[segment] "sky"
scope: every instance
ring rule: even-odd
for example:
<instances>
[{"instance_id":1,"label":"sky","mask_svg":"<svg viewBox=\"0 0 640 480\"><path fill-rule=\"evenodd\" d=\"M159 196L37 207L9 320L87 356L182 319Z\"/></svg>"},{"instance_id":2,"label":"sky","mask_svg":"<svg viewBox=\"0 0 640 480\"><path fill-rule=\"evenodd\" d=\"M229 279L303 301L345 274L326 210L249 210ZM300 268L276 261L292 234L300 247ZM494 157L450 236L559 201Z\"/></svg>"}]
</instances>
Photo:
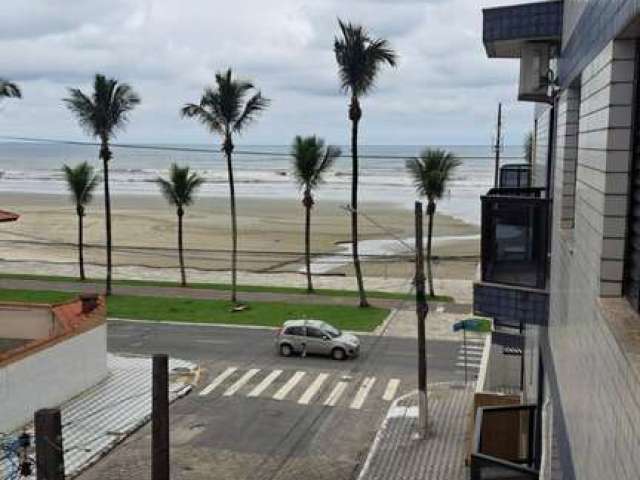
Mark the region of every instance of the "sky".
<instances>
[{"instance_id":1,"label":"sky","mask_svg":"<svg viewBox=\"0 0 640 480\"><path fill-rule=\"evenodd\" d=\"M97 71L131 84L143 99L141 105L132 113L126 131L119 133L117 141L149 143L219 143L199 123L179 116L179 108L187 102L197 102L204 87L213 83L214 72L230 67L242 78L250 79L272 102L270 107L238 140L238 145L288 145L296 134L316 134L335 144L349 143L348 98L339 88L333 45L338 18L365 25L372 36L386 38L399 55L398 68L381 70L375 89L362 102L361 143L375 145L487 145L494 139L497 102L504 102L505 143L519 145L532 124L532 104L516 102L519 62L512 60L488 60L483 49L481 8L509 4L518 0L234 0L24 0L0 3L0 76L17 82L23 90L23 100L5 100L0 107L0 135L79 140L87 138L61 100L70 86L88 90Z\"/></svg>"}]
</instances>

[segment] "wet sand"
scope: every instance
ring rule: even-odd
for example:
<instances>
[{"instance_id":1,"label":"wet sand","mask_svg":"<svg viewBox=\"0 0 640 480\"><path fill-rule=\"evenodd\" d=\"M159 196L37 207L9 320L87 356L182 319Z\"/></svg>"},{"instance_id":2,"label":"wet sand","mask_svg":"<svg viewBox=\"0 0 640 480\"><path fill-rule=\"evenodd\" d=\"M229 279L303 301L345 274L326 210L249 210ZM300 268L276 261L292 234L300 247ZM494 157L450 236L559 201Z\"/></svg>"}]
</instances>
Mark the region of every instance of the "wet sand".
<instances>
[{"instance_id":1,"label":"wet sand","mask_svg":"<svg viewBox=\"0 0 640 480\"><path fill-rule=\"evenodd\" d=\"M0 208L21 214L20 221L0 225L0 261L24 264L23 273L43 273L39 265L73 265L77 260L77 217L70 199L64 195L4 194L0 198ZM238 198L239 268L244 271L266 273L297 272L301 266L304 247L304 211L300 201L250 198ZM174 209L160 195L112 196L114 264L134 273L136 269L174 269L177 264L177 221ZM188 209L184 218L186 262L193 270L225 271L229 268L231 242L228 202L226 198L201 197ZM474 272L479 248L478 228L444 215L437 215L434 236L462 236L466 239L434 241L434 255L452 257L437 264L434 272L438 278L467 278ZM360 237L363 241L392 238L410 239L414 232L412 211L379 203L363 203L360 208ZM312 249L314 253L330 254L342 251L341 244L350 240L350 216L339 203L321 199L312 212ZM103 199L97 196L88 208L85 222L86 262L96 265L104 265L104 232ZM396 278L408 278L411 274L411 263L379 260L364 263L364 276ZM327 273L351 275L351 267L337 264Z\"/></svg>"}]
</instances>

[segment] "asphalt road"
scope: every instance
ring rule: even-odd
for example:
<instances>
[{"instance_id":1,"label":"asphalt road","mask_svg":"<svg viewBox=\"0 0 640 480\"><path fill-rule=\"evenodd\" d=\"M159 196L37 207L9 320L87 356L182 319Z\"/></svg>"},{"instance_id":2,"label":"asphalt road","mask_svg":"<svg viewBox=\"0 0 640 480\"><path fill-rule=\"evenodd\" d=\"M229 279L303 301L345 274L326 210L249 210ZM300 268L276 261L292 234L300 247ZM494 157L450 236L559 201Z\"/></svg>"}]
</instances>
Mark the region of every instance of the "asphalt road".
<instances>
[{"instance_id":1,"label":"asphalt road","mask_svg":"<svg viewBox=\"0 0 640 480\"><path fill-rule=\"evenodd\" d=\"M340 362L320 357L302 357L283 358L275 354L272 331L260 329L155 324L110 321L108 329L109 351L114 352L140 354L167 353L172 356L197 362L203 370L198 384L189 396L171 406L172 479L277 480L346 480L355 478L379 426L390 404L389 394L395 397L416 389L416 344L415 340L389 337L362 336L361 356L356 359ZM147 425L81 476L81 480L148 478L150 467L150 429ZM430 341L428 345L428 366L429 382L460 380L455 365L459 346L458 342Z\"/></svg>"}]
</instances>

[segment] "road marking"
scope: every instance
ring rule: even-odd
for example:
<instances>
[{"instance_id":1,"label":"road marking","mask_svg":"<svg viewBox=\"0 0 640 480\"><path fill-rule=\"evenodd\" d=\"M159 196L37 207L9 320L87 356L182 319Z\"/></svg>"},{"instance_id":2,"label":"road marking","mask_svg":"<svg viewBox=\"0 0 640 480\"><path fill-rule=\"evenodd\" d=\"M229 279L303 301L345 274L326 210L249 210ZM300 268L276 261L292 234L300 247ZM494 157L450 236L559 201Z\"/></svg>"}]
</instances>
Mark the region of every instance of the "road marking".
<instances>
[{"instance_id":1,"label":"road marking","mask_svg":"<svg viewBox=\"0 0 640 480\"><path fill-rule=\"evenodd\" d=\"M480 368L480 364L475 364L470 362L466 364L467 368L474 368L478 369ZM465 366L464 362L457 362L456 365L458 367L462 367L464 368Z\"/></svg>"},{"instance_id":2,"label":"road marking","mask_svg":"<svg viewBox=\"0 0 640 480\"><path fill-rule=\"evenodd\" d=\"M384 393L383 396L383 400L388 401L390 401L394 399L396 395L400 383L400 379L391 379L388 383Z\"/></svg>"},{"instance_id":3,"label":"road marking","mask_svg":"<svg viewBox=\"0 0 640 480\"><path fill-rule=\"evenodd\" d=\"M321 373L316 378L303 394L298 401L298 403L304 405L309 404L312 399L316 394L329 376L329 375L325 373Z\"/></svg>"},{"instance_id":4,"label":"road marking","mask_svg":"<svg viewBox=\"0 0 640 480\"><path fill-rule=\"evenodd\" d=\"M254 376L261 370L259 369L250 369L239 379L223 393L224 396L230 396L234 394L241 388Z\"/></svg>"},{"instance_id":5,"label":"road marking","mask_svg":"<svg viewBox=\"0 0 640 480\"><path fill-rule=\"evenodd\" d=\"M250 397L256 397L265 391L276 378L282 374L282 370L274 370L257 385L247 396Z\"/></svg>"},{"instance_id":6,"label":"road marking","mask_svg":"<svg viewBox=\"0 0 640 480\"><path fill-rule=\"evenodd\" d=\"M296 385L304 376L306 372L298 371L278 390L272 398L276 400L283 400Z\"/></svg>"},{"instance_id":7,"label":"road marking","mask_svg":"<svg viewBox=\"0 0 640 480\"><path fill-rule=\"evenodd\" d=\"M375 377L366 377L362 382L356 395L350 406L351 409L359 409L361 408L376 380Z\"/></svg>"},{"instance_id":8,"label":"road marking","mask_svg":"<svg viewBox=\"0 0 640 480\"><path fill-rule=\"evenodd\" d=\"M341 380L336 385L329 395L326 399L324 403L325 406L335 406L339 400L342 394L348 386L348 382Z\"/></svg>"},{"instance_id":9,"label":"road marking","mask_svg":"<svg viewBox=\"0 0 640 480\"><path fill-rule=\"evenodd\" d=\"M212 392L216 388L221 384L238 369L235 367L229 367L222 373L217 377L206 387L198 394L201 396L205 396Z\"/></svg>"}]
</instances>

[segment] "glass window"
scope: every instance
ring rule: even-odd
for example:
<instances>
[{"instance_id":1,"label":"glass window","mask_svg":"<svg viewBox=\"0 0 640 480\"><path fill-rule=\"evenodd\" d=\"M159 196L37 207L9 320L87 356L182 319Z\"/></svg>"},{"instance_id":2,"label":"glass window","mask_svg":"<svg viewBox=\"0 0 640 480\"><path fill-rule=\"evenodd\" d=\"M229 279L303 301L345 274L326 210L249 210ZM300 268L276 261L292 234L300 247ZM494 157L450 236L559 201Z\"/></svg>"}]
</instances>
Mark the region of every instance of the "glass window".
<instances>
[{"instance_id":1,"label":"glass window","mask_svg":"<svg viewBox=\"0 0 640 480\"><path fill-rule=\"evenodd\" d=\"M305 335L305 331L304 327L300 326L291 326L293 327L288 327L285 332L286 335L299 336L303 336Z\"/></svg>"},{"instance_id":2,"label":"glass window","mask_svg":"<svg viewBox=\"0 0 640 480\"><path fill-rule=\"evenodd\" d=\"M313 327L307 327L307 335L308 337L319 338L323 338L325 334L320 329Z\"/></svg>"}]
</instances>

